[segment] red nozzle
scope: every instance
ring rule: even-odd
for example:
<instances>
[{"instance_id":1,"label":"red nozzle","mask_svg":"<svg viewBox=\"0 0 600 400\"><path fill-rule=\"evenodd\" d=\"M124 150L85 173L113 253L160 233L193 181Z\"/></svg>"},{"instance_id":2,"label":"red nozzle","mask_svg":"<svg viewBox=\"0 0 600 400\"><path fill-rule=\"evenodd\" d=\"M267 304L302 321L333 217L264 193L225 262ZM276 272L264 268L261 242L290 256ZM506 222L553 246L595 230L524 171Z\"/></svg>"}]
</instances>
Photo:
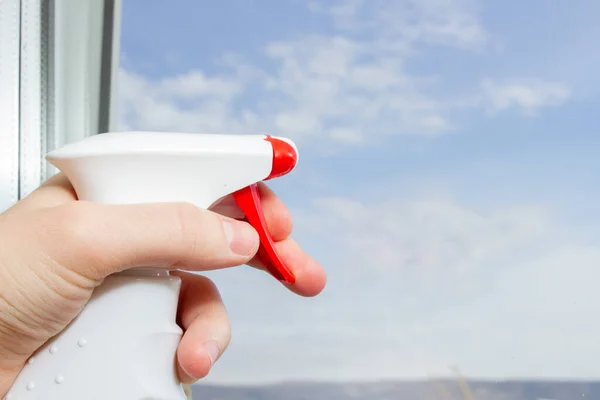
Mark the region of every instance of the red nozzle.
<instances>
[{"instance_id":1,"label":"red nozzle","mask_svg":"<svg viewBox=\"0 0 600 400\"><path fill-rule=\"evenodd\" d=\"M271 174L264 180L267 180L285 175L293 170L297 163L298 156L296 151L291 144L283 140L276 138L267 135L265 140L271 143L273 151L273 160Z\"/></svg>"},{"instance_id":2,"label":"red nozzle","mask_svg":"<svg viewBox=\"0 0 600 400\"><path fill-rule=\"evenodd\" d=\"M257 256L266 269L277 279L290 284L295 282L295 278L291 271L285 266L275 248L274 243L267 227L260 201L257 184L254 184L237 191L232 194L237 204L246 216L246 220L255 228L258 233L260 240L260 245ZM266 180L282 176L293 170L296 165L298 156L296 151L291 144L283 140L267 136L265 140L271 143L273 154L272 170Z\"/></svg>"}]
</instances>

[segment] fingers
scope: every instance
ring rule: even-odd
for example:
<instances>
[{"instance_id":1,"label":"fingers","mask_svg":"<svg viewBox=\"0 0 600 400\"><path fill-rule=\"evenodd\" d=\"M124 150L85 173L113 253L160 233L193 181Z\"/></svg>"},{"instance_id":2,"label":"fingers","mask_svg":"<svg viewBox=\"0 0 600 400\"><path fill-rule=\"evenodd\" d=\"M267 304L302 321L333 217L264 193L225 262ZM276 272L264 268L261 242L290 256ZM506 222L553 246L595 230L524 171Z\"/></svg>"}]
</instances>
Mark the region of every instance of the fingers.
<instances>
[{"instance_id":1,"label":"fingers","mask_svg":"<svg viewBox=\"0 0 600 400\"><path fill-rule=\"evenodd\" d=\"M98 261L85 266L73 261L73 268L84 269L86 276L101 280L106 274L137 266L184 266L184 269L200 270L217 269L236 265L247 264L260 269L265 269L257 259L249 260L255 253L258 247L257 233L247 224L184 204L151 204L118 206L96 205L84 202L74 202L76 196L71 186L63 174L59 173L51 178L22 202L22 206L60 210L46 229L39 228L54 237L53 251L62 260L77 260L76 254L85 253L87 260L92 256ZM289 238L293 225L291 216L286 206L265 183L260 182L258 186L267 227L284 262L297 278L293 285L286 285L292 292L304 296L314 296L322 291L326 283L325 273L320 265L303 251L293 239ZM229 248L227 238L233 238Z\"/></svg>"},{"instance_id":2,"label":"fingers","mask_svg":"<svg viewBox=\"0 0 600 400\"><path fill-rule=\"evenodd\" d=\"M104 205L78 201L65 204L42 212L37 222L40 227L36 234L42 248L54 260L91 279L102 279L110 274L134 267L184 268L197 271L222 268L244 264L254 256L258 247L258 234L249 224L218 215L186 203L171 203L124 205Z\"/></svg>"},{"instance_id":3,"label":"fingers","mask_svg":"<svg viewBox=\"0 0 600 400\"><path fill-rule=\"evenodd\" d=\"M293 227L292 218L287 208L284 204L268 186L261 182L258 186L265 218L270 233L275 243L276 249L282 259L283 263L290 269L296 278L295 283L291 285L285 284L286 287L298 295L310 297L318 295L324 288L326 283L326 275L324 270L316 261L303 251L299 245L291 238L289 238ZM253 259L247 264L266 271L266 268L262 265L258 259Z\"/></svg>"},{"instance_id":4,"label":"fingers","mask_svg":"<svg viewBox=\"0 0 600 400\"><path fill-rule=\"evenodd\" d=\"M182 382L188 384L206 376L215 362L227 347L231 337L231 329L226 310L216 287L211 280L206 277L180 272L175 273L182 277L182 287L179 306L179 313L180 323L185 332L177 350L177 356L179 377Z\"/></svg>"},{"instance_id":5,"label":"fingers","mask_svg":"<svg viewBox=\"0 0 600 400\"><path fill-rule=\"evenodd\" d=\"M307 297L312 297L318 295L324 288L326 284L326 275L322 266L306 253L302 249L291 237L275 243L276 249L283 262L291 271L297 280L292 284L283 283L287 288L296 294ZM262 265L258 259L254 259L247 264L266 271L265 267Z\"/></svg>"},{"instance_id":6,"label":"fingers","mask_svg":"<svg viewBox=\"0 0 600 400\"><path fill-rule=\"evenodd\" d=\"M268 229L274 240L282 240L289 236L292 230L292 219L287 208L283 203L265 183L259 182L257 185L263 211ZM238 219L244 219L244 214L237 204L232 195L228 195L221 200L211 209L217 213Z\"/></svg>"},{"instance_id":7,"label":"fingers","mask_svg":"<svg viewBox=\"0 0 600 400\"><path fill-rule=\"evenodd\" d=\"M285 239L291 234L293 227L292 217L288 209L283 202L267 185L261 182L258 185L260 200L268 230L274 241L280 241Z\"/></svg>"}]
</instances>

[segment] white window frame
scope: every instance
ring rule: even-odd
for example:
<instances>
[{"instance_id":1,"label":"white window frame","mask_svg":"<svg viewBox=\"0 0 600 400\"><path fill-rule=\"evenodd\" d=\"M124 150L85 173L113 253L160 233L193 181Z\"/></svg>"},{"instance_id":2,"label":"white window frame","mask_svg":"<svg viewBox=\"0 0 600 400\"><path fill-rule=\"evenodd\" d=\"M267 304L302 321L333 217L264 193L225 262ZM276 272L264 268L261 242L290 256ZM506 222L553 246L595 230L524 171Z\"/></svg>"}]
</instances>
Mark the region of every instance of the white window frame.
<instances>
[{"instance_id":1,"label":"white window frame","mask_svg":"<svg viewBox=\"0 0 600 400\"><path fill-rule=\"evenodd\" d=\"M44 156L48 151L84 137L115 130L117 121L116 84L119 65L121 8L121 0L1 0L0 5L0 94L0 213L25 196L57 171L45 162Z\"/></svg>"}]
</instances>

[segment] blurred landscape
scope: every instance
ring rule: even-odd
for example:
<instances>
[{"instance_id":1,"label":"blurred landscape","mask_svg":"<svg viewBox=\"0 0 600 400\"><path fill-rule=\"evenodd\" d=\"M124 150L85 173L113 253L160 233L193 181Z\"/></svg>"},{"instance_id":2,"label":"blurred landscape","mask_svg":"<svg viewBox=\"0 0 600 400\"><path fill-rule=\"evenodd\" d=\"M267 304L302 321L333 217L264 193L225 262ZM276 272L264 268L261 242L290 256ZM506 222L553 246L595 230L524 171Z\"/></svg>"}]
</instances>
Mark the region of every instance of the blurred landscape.
<instances>
[{"instance_id":1,"label":"blurred landscape","mask_svg":"<svg viewBox=\"0 0 600 400\"><path fill-rule=\"evenodd\" d=\"M369 383L287 383L259 386L224 386L200 384L193 387L193 399L208 400L240 400L244 399L261 400L325 400L348 399L390 400L553 400L590 399L600 399L600 381L536 381L532 380L512 381L469 381L467 386L462 381L446 380L400 381L388 381Z\"/></svg>"}]
</instances>

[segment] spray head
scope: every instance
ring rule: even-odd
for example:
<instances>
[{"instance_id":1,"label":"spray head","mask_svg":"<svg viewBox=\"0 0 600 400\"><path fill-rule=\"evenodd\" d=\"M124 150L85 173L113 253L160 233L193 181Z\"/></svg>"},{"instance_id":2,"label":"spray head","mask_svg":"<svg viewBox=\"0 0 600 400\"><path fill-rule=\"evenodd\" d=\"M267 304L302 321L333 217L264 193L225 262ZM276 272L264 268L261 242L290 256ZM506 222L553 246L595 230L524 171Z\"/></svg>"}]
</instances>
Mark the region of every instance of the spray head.
<instances>
[{"instance_id":1,"label":"spray head","mask_svg":"<svg viewBox=\"0 0 600 400\"><path fill-rule=\"evenodd\" d=\"M260 245L257 256L266 269L278 280L292 284L296 279L279 257L267 227L260 201L257 183L286 175L295 168L298 160L297 148L291 140L259 134L244 135L138 132L118 132L95 135L67 145L48 154L46 159L67 176L80 200L114 204L126 204L148 202L188 202L209 210L231 194L244 219L254 227L260 237Z\"/></svg>"}]
</instances>

